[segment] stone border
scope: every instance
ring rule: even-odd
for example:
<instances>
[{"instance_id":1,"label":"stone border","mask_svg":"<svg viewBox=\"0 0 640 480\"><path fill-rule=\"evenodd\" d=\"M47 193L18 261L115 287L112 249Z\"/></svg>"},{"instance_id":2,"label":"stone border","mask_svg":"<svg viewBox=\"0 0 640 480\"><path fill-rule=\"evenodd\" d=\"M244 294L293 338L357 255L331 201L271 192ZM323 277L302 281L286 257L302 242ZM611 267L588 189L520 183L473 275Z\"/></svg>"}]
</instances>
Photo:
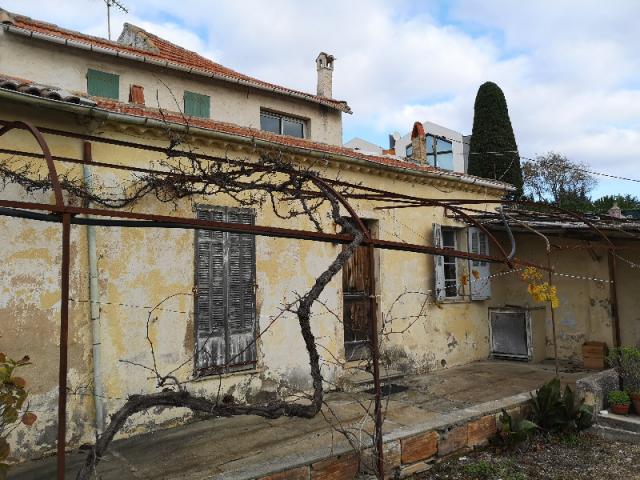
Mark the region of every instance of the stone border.
<instances>
[{"instance_id":1,"label":"stone border","mask_svg":"<svg viewBox=\"0 0 640 480\"><path fill-rule=\"evenodd\" d=\"M579 398L583 398L586 404L592 409L595 419L600 410L607 406L607 396L610 391L619 389L619 376L615 369L607 369L609 370L600 371L588 376L581 378L576 381L576 392Z\"/></svg>"},{"instance_id":2,"label":"stone border","mask_svg":"<svg viewBox=\"0 0 640 480\"><path fill-rule=\"evenodd\" d=\"M491 437L497 432L501 410L505 409L513 416L521 416L532 392L527 392L443 414L432 420L407 427L400 428L384 435L384 449L386 478L403 478L430 469L433 463L448 456L469 451L478 446L486 445ZM276 458L271 462L257 466L251 471L229 472L223 477L228 480L247 480L251 479L270 480L353 480L361 470L365 470L373 464L371 441L368 437L359 455L348 445L329 447L299 455L292 455Z\"/></svg>"}]
</instances>

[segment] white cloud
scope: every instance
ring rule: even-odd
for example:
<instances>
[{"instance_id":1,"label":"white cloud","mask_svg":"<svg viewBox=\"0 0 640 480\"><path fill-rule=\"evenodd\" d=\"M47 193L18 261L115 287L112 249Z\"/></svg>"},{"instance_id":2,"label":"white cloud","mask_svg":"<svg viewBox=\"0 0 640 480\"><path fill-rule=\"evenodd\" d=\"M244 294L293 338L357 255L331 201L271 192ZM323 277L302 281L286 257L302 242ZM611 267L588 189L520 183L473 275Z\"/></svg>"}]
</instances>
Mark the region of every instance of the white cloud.
<instances>
[{"instance_id":1,"label":"white cloud","mask_svg":"<svg viewBox=\"0 0 640 480\"><path fill-rule=\"evenodd\" d=\"M445 14L425 10L423 2L371 0L310 2L247 0L243 2L184 0L178 6L174 0L128 0L129 16L114 10L113 23L116 36L123 21L135 23L186 48L201 52L227 66L259 78L306 91L315 90L315 56L323 49L338 57L334 78L334 94L349 101L355 113L345 117L345 131L356 131L377 143L386 143L386 133L395 130L407 132L414 120L429 120L468 133L471 129L475 94L479 85L488 79L497 82L505 92L521 154L532 155L554 150L590 163L594 169L640 178L640 164L634 156L640 151L640 59L635 50L638 43L636 19L640 17L640 2L621 1L612 6L599 1L565 2L546 0L531 2L460 0L447 5ZM70 0L58 5L47 1L6 0L2 7L87 32L104 35L107 24L102 0ZM630 192L640 193L635 184L620 184Z\"/></svg>"}]
</instances>

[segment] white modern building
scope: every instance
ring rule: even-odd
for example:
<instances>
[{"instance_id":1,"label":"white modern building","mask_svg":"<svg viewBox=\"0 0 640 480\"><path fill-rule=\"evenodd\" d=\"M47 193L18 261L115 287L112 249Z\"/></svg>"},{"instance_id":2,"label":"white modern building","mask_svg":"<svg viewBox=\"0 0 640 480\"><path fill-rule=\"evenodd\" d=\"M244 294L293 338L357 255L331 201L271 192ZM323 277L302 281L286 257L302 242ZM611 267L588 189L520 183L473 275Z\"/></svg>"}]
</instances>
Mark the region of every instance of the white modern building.
<instances>
[{"instance_id":1,"label":"white modern building","mask_svg":"<svg viewBox=\"0 0 640 480\"><path fill-rule=\"evenodd\" d=\"M384 154L415 163L425 164L445 170L462 173L466 173L468 161L468 146L471 136L467 135L428 121L414 123L413 130L402 136L396 132L389 135L389 149L387 150L380 146L357 137L350 140L344 146L360 152L378 155ZM424 148L417 148L416 141L424 143ZM415 127L421 124L421 129Z\"/></svg>"}]
</instances>

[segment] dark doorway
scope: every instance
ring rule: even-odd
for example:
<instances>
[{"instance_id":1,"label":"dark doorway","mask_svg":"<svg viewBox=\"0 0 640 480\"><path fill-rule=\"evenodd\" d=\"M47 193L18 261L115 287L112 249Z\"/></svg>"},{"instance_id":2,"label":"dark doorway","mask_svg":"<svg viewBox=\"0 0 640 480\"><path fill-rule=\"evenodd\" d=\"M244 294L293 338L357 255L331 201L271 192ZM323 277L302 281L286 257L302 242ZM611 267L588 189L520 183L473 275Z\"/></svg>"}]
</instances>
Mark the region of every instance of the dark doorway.
<instances>
[{"instance_id":1,"label":"dark doorway","mask_svg":"<svg viewBox=\"0 0 640 480\"><path fill-rule=\"evenodd\" d=\"M369 357L370 324L372 317L370 310L370 295L375 292L375 273L372 269L367 247L358 247L353 255L343 267L343 308L344 340L346 361L364 359ZM364 220L366 227L375 235L374 225L375 221Z\"/></svg>"}]
</instances>

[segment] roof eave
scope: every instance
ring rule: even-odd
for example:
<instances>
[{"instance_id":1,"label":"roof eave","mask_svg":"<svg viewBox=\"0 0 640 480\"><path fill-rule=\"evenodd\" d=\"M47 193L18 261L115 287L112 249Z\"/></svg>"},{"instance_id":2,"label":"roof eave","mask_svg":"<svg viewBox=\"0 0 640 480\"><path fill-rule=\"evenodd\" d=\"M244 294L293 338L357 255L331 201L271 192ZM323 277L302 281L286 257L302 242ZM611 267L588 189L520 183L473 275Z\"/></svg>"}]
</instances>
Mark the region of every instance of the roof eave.
<instances>
[{"instance_id":1,"label":"roof eave","mask_svg":"<svg viewBox=\"0 0 640 480\"><path fill-rule=\"evenodd\" d=\"M446 180L464 185L484 188L496 192L505 192L515 191L513 186L500 182L496 183L490 180L445 171L413 170L397 166L378 163L372 160L368 160L343 154L298 146L288 145L248 135L224 132L217 130L194 126L187 126L181 123L156 119L137 115L116 112L95 106L70 103L9 90L0 89L0 99L12 100L35 105L42 107L88 116L98 119L131 124L143 127L166 129L168 123L177 130L187 130L191 134L196 134L221 140L248 144L266 148L278 148L290 153L312 157L347 162L358 165L419 178L429 178L433 180Z\"/></svg>"}]
</instances>

